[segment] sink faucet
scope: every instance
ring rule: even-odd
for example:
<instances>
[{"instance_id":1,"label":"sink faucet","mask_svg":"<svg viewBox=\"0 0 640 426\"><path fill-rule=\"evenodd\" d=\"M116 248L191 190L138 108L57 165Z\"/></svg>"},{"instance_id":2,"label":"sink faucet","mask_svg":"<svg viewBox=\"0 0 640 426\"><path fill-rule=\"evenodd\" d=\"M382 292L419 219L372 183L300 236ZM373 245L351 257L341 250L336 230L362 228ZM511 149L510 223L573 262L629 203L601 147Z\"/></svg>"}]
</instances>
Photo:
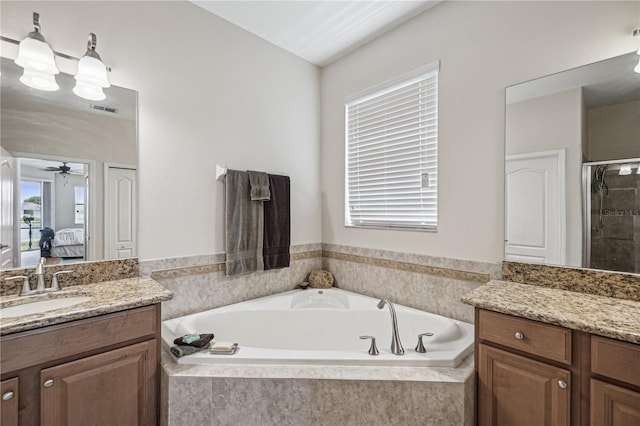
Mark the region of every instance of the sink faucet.
<instances>
[{"instance_id":1,"label":"sink faucet","mask_svg":"<svg viewBox=\"0 0 640 426\"><path fill-rule=\"evenodd\" d=\"M393 354L398 355L404 355L404 350L401 343L399 335L397 320L395 309L393 304L387 299L381 299L377 305L378 309L383 309L385 304L389 306L391 317L392 325L392 329L391 350Z\"/></svg>"},{"instance_id":2,"label":"sink faucet","mask_svg":"<svg viewBox=\"0 0 640 426\"><path fill-rule=\"evenodd\" d=\"M40 293L45 291L45 282L44 278L45 274L45 263L46 259L43 257L41 257L35 269L35 275L37 280L37 284L35 290L35 291Z\"/></svg>"}]
</instances>

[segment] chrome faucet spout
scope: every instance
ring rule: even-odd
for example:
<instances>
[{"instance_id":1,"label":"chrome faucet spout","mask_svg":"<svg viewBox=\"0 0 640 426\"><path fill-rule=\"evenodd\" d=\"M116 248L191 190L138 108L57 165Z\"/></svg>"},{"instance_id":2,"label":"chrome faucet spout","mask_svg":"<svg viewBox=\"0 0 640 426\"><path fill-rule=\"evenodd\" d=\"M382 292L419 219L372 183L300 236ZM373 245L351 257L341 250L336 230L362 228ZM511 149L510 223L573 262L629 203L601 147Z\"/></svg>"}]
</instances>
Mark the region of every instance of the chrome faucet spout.
<instances>
[{"instance_id":1,"label":"chrome faucet spout","mask_svg":"<svg viewBox=\"0 0 640 426\"><path fill-rule=\"evenodd\" d=\"M41 256L40 260L36 266L35 271L35 275L37 279L37 283L35 291L39 292L43 292L45 289L45 282L44 278L45 274L45 258Z\"/></svg>"},{"instance_id":2,"label":"chrome faucet spout","mask_svg":"<svg viewBox=\"0 0 640 426\"><path fill-rule=\"evenodd\" d=\"M391 316L392 325L392 329L391 350L393 354L398 355L404 355L404 351L403 347L401 343L398 329L397 318L394 306L388 299L381 299L377 305L378 309L383 309L386 304L389 308Z\"/></svg>"}]
</instances>

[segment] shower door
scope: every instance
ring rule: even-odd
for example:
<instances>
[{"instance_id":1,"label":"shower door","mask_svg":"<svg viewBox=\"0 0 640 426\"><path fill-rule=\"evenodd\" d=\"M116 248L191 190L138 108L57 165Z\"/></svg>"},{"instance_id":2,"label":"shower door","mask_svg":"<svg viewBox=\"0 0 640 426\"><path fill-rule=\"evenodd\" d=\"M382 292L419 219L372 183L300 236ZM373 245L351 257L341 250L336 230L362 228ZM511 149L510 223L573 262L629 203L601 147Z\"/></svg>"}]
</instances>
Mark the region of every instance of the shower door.
<instances>
[{"instance_id":1,"label":"shower door","mask_svg":"<svg viewBox=\"0 0 640 426\"><path fill-rule=\"evenodd\" d=\"M640 166L640 159L621 160L587 163L583 164L584 240L583 263L585 267L623 272L640 273L640 174L637 170Z\"/></svg>"}]
</instances>

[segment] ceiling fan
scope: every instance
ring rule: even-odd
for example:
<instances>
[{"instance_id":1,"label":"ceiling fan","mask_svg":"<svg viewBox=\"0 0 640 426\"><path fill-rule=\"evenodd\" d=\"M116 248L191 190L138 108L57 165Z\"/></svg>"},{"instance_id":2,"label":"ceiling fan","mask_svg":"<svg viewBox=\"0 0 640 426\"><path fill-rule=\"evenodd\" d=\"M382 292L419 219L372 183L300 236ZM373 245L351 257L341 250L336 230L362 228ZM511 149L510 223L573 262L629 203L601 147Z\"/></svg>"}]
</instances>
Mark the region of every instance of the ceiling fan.
<instances>
[{"instance_id":1,"label":"ceiling fan","mask_svg":"<svg viewBox=\"0 0 640 426\"><path fill-rule=\"evenodd\" d=\"M80 174L83 172L79 171L72 171L70 166L68 166L66 162L63 162L61 166L56 167L50 166L43 169L41 170L53 172L58 172L63 175L72 174Z\"/></svg>"}]
</instances>

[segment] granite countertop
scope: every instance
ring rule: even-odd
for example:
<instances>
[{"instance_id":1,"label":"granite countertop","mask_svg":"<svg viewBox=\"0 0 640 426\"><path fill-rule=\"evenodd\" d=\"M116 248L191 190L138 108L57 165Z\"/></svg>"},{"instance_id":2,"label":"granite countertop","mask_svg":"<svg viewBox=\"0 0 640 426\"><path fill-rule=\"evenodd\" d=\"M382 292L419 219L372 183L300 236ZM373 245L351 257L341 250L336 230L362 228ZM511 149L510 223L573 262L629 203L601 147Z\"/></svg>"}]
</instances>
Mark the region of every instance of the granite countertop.
<instances>
[{"instance_id":1,"label":"granite countertop","mask_svg":"<svg viewBox=\"0 0 640 426\"><path fill-rule=\"evenodd\" d=\"M174 295L151 278L143 277L137 277L83 285L69 286L58 292L32 296L21 296L13 295L0 297L0 335L4 335L43 327L75 320L87 318L154 304L171 299ZM72 297L83 296L92 297L88 301L64 308L38 313L6 318L2 316L2 308L6 308L43 300Z\"/></svg>"},{"instance_id":2,"label":"granite countertop","mask_svg":"<svg viewBox=\"0 0 640 426\"><path fill-rule=\"evenodd\" d=\"M463 296L462 301L476 307L564 327L633 343L640 344L640 302L636 301L601 296L524 284L494 280Z\"/></svg>"}]
</instances>

